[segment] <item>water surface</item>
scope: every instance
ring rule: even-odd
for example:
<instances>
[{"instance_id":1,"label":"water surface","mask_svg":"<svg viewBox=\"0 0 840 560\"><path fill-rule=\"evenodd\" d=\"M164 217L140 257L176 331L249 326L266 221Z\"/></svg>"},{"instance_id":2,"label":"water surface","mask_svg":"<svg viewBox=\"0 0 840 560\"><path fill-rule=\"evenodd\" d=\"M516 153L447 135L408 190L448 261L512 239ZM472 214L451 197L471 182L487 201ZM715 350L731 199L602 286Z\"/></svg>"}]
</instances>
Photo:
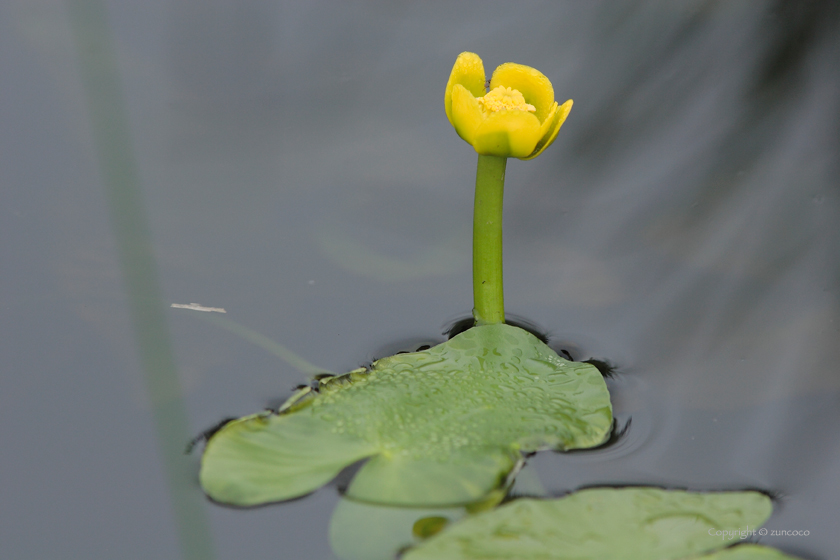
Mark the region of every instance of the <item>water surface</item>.
<instances>
[{"instance_id":1,"label":"water surface","mask_svg":"<svg viewBox=\"0 0 840 560\"><path fill-rule=\"evenodd\" d=\"M161 421L162 403L178 403L190 436L228 416L245 415L289 394L306 375L247 340L167 305L194 302L227 309L227 317L278 342L326 370L346 371L405 341L443 340L442 329L471 308L470 225L476 154L453 132L443 113L443 86L458 52L480 53L488 70L507 60L535 66L552 79L559 100L574 99L574 107L554 146L534 161L508 163L505 238L507 308L543 327L578 359L603 358L618 367L611 384L617 416L632 425L617 445L587 453L541 454L530 461L548 493L600 484L653 484L702 490L758 487L782 496L769 528L811 531L808 537L765 538L761 541L806 558L829 559L840 554L835 536L840 500L840 398L838 297L840 264L838 9L833 2L591 2L402 4L231 2L71 3L13 0L0 7L0 155L2 250L0 384L2 422L0 550L4 558L179 558L210 547L217 558L332 558L326 530L338 497L334 487L282 506L236 511L202 501L196 480L197 456L166 459L167 421ZM120 218L113 219L91 91L80 38L89 35L77 14L104 14L122 101L127 143L160 299L143 304L160 307L180 395L150 396L148 367L131 312ZM176 504L196 498L208 529L178 528Z\"/></svg>"}]
</instances>

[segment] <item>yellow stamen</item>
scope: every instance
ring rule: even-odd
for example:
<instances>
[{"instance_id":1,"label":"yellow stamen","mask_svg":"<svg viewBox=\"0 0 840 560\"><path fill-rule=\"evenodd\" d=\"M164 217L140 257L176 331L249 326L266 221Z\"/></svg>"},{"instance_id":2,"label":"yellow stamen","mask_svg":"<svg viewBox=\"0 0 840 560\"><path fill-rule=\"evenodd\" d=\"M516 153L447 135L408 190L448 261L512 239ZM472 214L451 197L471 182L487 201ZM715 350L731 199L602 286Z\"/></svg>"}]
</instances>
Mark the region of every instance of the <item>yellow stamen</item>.
<instances>
[{"instance_id":1,"label":"yellow stamen","mask_svg":"<svg viewBox=\"0 0 840 560\"><path fill-rule=\"evenodd\" d=\"M508 87L498 86L482 97L477 98L479 105L487 112L495 112L503 110L516 110L532 112L536 111L535 106L526 103L523 94L517 90Z\"/></svg>"}]
</instances>

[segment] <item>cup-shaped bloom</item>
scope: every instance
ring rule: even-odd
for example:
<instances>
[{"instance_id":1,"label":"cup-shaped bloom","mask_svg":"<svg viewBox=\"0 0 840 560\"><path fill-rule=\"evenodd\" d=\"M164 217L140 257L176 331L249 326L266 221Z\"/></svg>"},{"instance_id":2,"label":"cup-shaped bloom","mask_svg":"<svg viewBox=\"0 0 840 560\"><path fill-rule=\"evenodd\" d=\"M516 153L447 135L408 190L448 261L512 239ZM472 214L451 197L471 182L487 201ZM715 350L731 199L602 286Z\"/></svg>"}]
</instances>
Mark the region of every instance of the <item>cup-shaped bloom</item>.
<instances>
[{"instance_id":1,"label":"cup-shaped bloom","mask_svg":"<svg viewBox=\"0 0 840 560\"><path fill-rule=\"evenodd\" d=\"M447 117L461 138L473 146L476 152L483 155L532 159L538 155L553 142L572 106L572 99L559 106L554 99L553 87L548 79L536 69L515 63L505 63L496 68L489 83L489 92L485 87L485 75L482 60L475 53L465 52L458 56L448 81L445 93L445 106Z\"/></svg>"}]
</instances>

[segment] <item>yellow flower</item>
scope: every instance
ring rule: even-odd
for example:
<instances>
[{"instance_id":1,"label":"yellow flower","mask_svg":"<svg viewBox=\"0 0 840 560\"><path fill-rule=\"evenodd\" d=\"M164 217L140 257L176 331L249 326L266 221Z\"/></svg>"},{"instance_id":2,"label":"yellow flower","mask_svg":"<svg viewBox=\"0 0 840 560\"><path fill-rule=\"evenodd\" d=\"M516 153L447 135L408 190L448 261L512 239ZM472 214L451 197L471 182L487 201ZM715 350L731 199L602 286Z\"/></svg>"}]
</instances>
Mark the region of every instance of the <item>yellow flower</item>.
<instances>
[{"instance_id":1,"label":"yellow flower","mask_svg":"<svg viewBox=\"0 0 840 560\"><path fill-rule=\"evenodd\" d=\"M554 100L554 92L550 81L536 69L515 63L503 63L494 72L490 81L490 91L486 92L484 67L480 58L475 53L465 52L458 56L446 87L445 106L447 117L461 138L473 146L478 154L525 159L533 159L553 142L572 106L572 99L559 106Z\"/></svg>"}]
</instances>

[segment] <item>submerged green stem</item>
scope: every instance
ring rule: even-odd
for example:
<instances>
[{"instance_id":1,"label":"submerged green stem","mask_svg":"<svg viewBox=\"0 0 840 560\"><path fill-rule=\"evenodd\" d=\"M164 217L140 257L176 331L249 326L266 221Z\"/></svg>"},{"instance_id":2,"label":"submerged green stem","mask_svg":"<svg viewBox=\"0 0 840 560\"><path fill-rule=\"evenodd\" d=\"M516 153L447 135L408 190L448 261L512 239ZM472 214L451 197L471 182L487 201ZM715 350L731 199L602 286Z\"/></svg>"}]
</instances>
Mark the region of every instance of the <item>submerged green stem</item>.
<instances>
[{"instance_id":1,"label":"submerged green stem","mask_svg":"<svg viewBox=\"0 0 840 560\"><path fill-rule=\"evenodd\" d=\"M314 365L288 348L258 332L234 321L223 315L199 312L193 316L209 322L220 328L224 329L260 347L281 359L294 368L306 374L313 375L325 373L334 373Z\"/></svg>"},{"instance_id":2,"label":"submerged green stem","mask_svg":"<svg viewBox=\"0 0 840 560\"><path fill-rule=\"evenodd\" d=\"M473 314L478 324L492 324L503 323L505 319L504 310L502 253L502 215L506 158L493 156L479 155L477 168L473 232L473 281L474 303Z\"/></svg>"},{"instance_id":3,"label":"submerged green stem","mask_svg":"<svg viewBox=\"0 0 840 560\"><path fill-rule=\"evenodd\" d=\"M103 0L71 0L66 6L77 50L76 58L79 82L84 88L88 111L89 128L92 139L90 154L98 163L112 226L113 236L122 274L129 315L133 324L135 345L146 387L162 465L161 474L166 476L171 513L184 560L211 560L215 557L212 528L206 511L207 503L194 489L194 464L184 453L184 443L193 435L168 329L152 239L143 202L143 187L131 138L128 104L124 94L117 47L109 21L107 3Z\"/></svg>"}]
</instances>

